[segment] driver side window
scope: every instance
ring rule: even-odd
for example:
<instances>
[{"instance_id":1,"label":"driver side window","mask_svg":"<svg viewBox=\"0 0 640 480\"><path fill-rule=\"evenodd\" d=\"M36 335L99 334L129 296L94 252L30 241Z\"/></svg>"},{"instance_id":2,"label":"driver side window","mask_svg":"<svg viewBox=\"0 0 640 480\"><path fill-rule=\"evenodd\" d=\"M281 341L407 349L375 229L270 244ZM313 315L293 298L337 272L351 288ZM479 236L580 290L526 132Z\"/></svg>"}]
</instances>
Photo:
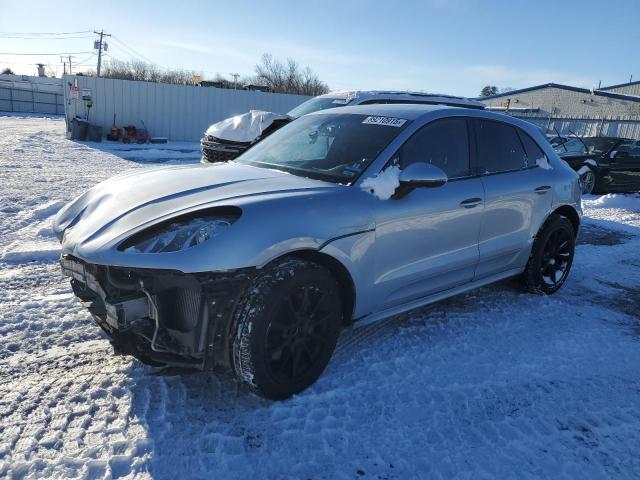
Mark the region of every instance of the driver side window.
<instances>
[{"instance_id":1,"label":"driver side window","mask_svg":"<svg viewBox=\"0 0 640 480\"><path fill-rule=\"evenodd\" d=\"M404 169L409 165L417 162L430 163L442 169L450 179L470 176L469 138L468 137L467 122L465 118L450 118L437 120L427 125L413 135L401 148L399 152L400 169Z\"/></svg>"}]
</instances>

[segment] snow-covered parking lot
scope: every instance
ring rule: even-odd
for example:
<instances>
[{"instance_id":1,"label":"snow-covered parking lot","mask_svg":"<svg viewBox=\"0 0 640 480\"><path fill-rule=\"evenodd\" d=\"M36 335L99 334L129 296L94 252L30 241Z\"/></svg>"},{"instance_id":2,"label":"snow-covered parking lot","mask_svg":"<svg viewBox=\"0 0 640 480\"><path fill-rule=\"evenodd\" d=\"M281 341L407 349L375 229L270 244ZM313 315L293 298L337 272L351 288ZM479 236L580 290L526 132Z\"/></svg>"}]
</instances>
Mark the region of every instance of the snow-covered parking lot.
<instances>
[{"instance_id":1,"label":"snow-covered parking lot","mask_svg":"<svg viewBox=\"0 0 640 480\"><path fill-rule=\"evenodd\" d=\"M503 282L382 323L345 331L327 371L310 389L287 401L273 403L254 396L227 375L155 369L128 358L114 356L108 343L83 307L76 301L57 264L58 246L50 230L52 217L68 201L96 183L129 168L144 168L162 162L192 162L198 159L197 144L136 147L76 143L65 139L63 119L0 115L0 478L277 478L316 479L497 478L640 478L640 196L618 195L586 198L582 233L569 282L553 297L522 294L513 282Z\"/></svg>"}]
</instances>

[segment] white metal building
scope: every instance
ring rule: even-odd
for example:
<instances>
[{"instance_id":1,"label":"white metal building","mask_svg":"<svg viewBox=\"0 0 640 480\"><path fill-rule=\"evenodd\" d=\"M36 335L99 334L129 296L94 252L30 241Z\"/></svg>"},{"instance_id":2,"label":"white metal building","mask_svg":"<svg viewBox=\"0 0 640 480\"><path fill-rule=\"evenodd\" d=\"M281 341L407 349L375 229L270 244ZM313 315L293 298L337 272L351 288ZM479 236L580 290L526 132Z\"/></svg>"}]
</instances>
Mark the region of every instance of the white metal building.
<instances>
[{"instance_id":1,"label":"white metal building","mask_svg":"<svg viewBox=\"0 0 640 480\"><path fill-rule=\"evenodd\" d=\"M492 96L478 98L485 104L487 109L506 113L532 122L552 130L556 129L563 134L574 132L581 135L609 135L640 139L640 81L593 90L551 83L500 93ZM639 95L631 94L637 90Z\"/></svg>"},{"instance_id":2,"label":"white metal building","mask_svg":"<svg viewBox=\"0 0 640 480\"><path fill-rule=\"evenodd\" d=\"M636 82L631 82L609 86L601 89L601 90L614 93L618 93L627 95L640 96L640 81L634 81Z\"/></svg>"}]
</instances>

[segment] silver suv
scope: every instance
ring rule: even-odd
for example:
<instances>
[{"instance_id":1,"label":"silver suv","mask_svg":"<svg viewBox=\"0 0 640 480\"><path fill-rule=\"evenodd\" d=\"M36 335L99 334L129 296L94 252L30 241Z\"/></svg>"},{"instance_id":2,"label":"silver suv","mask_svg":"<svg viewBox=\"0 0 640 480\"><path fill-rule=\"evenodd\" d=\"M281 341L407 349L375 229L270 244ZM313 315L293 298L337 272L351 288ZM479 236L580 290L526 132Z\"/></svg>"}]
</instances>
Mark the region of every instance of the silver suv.
<instances>
[{"instance_id":1,"label":"silver suv","mask_svg":"<svg viewBox=\"0 0 640 480\"><path fill-rule=\"evenodd\" d=\"M126 174L103 182L65 207L57 216L53 227L62 244L62 269L72 280L73 290L112 339L115 349L155 365L177 365L205 369L221 366L234 370L239 378L262 395L275 399L285 398L310 386L327 366L343 324L378 320L509 277L519 277L526 291L551 295L561 287L570 272L581 215L579 176L559 158L536 126L508 116L475 109L419 105L364 105L318 111L295 120L232 161L213 165L176 166Z\"/></svg>"},{"instance_id":2,"label":"silver suv","mask_svg":"<svg viewBox=\"0 0 640 480\"><path fill-rule=\"evenodd\" d=\"M210 126L201 140L202 154L202 163L213 163L232 160L251 146L293 120L306 114L321 110L345 106L372 104L436 104L479 109L484 109L485 105L481 102L462 97L420 92L394 91L338 91L315 97L303 103L286 114L279 114L262 111L252 111L223 120Z\"/></svg>"}]
</instances>

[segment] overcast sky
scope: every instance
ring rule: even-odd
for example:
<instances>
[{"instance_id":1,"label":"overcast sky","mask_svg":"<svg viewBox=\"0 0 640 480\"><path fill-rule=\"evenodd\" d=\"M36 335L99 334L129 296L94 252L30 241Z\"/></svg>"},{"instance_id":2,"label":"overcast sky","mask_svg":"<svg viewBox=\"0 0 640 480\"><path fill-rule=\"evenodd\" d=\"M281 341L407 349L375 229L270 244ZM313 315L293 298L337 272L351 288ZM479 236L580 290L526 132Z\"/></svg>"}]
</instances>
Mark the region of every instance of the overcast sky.
<instances>
[{"instance_id":1,"label":"overcast sky","mask_svg":"<svg viewBox=\"0 0 640 480\"><path fill-rule=\"evenodd\" d=\"M115 37L108 40L110 57L122 59L142 57L160 65L200 71L205 77L228 73L251 74L263 51L283 59L290 57L315 70L332 89L411 89L475 96L485 84L516 88L551 82L591 87L628 81L631 74L640 81L640 0L581 1L535 0L496 1L464 0L377 1L356 0L290 1L169 1L139 2L113 0L96 2L33 1L23 2L0 0L0 68L10 67L18 73L35 73L35 62L46 63L59 74L63 71L58 55L5 55L9 53L74 53L73 62L94 67L93 35L85 33L67 35L75 38L31 38L30 33L59 32L79 32L103 29Z\"/></svg>"}]
</instances>

